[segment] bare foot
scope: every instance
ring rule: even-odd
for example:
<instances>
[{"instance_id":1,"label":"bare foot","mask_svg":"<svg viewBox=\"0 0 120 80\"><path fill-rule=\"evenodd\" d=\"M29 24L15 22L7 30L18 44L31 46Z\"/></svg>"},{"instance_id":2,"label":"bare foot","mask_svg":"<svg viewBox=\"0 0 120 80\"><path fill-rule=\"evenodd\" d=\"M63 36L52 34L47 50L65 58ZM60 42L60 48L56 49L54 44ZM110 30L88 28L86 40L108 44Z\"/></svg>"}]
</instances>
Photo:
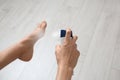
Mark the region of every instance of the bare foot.
<instances>
[{"instance_id":1,"label":"bare foot","mask_svg":"<svg viewBox=\"0 0 120 80\"><path fill-rule=\"evenodd\" d=\"M47 24L44 20L42 23L41 21L41 25L40 23L37 28L29 35L25 37L25 38L20 41L20 44L22 44L22 53L20 55L19 59L23 61L27 61L31 60L31 59L33 55L33 47L36 41L44 35Z\"/></svg>"}]
</instances>

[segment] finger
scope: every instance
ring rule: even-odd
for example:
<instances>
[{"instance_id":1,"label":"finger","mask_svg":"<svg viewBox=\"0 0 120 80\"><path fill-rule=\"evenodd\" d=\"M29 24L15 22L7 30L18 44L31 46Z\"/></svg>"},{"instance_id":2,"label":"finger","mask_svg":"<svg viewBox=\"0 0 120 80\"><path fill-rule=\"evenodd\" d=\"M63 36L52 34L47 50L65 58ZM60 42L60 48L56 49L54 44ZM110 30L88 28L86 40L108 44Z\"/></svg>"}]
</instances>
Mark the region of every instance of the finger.
<instances>
[{"instance_id":1,"label":"finger","mask_svg":"<svg viewBox=\"0 0 120 80\"><path fill-rule=\"evenodd\" d=\"M77 44L75 44L75 48L77 48Z\"/></svg>"},{"instance_id":2,"label":"finger","mask_svg":"<svg viewBox=\"0 0 120 80\"><path fill-rule=\"evenodd\" d=\"M75 50L77 48L77 44L75 43L70 46L73 47Z\"/></svg>"},{"instance_id":3,"label":"finger","mask_svg":"<svg viewBox=\"0 0 120 80\"><path fill-rule=\"evenodd\" d=\"M78 38L77 36L73 36L73 41L75 44Z\"/></svg>"},{"instance_id":4,"label":"finger","mask_svg":"<svg viewBox=\"0 0 120 80\"><path fill-rule=\"evenodd\" d=\"M80 56L80 51L77 51L78 57Z\"/></svg>"},{"instance_id":5,"label":"finger","mask_svg":"<svg viewBox=\"0 0 120 80\"><path fill-rule=\"evenodd\" d=\"M76 48L74 52L76 53L74 53L77 58L80 56L80 53Z\"/></svg>"},{"instance_id":6,"label":"finger","mask_svg":"<svg viewBox=\"0 0 120 80\"><path fill-rule=\"evenodd\" d=\"M66 31L65 40L68 41L70 40L71 34L71 29L67 29Z\"/></svg>"},{"instance_id":7,"label":"finger","mask_svg":"<svg viewBox=\"0 0 120 80\"><path fill-rule=\"evenodd\" d=\"M55 49L58 50L60 49L60 45L56 45Z\"/></svg>"},{"instance_id":8,"label":"finger","mask_svg":"<svg viewBox=\"0 0 120 80\"><path fill-rule=\"evenodd\" d=\"M55 48L55 52L56 54L59 48L59 45L56 45Z\"/></svg>"}]
</instances>

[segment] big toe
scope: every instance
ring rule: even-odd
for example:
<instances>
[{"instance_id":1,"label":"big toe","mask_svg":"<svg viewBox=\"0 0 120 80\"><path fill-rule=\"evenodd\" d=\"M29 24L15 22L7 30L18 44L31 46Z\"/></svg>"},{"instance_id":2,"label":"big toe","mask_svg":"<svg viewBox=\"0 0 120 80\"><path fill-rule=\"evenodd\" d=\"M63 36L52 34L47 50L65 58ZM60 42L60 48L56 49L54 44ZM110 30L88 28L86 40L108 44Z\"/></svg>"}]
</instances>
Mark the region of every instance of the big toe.
<instances>
[{"instance_id":1,"label":"big toe","mask_svg":"<svg viewBox=\"0 0 120 80\"><path fill-rule=\"evenodd\" d=\"M45 30L47 26L47 22L46 21L42 21L38 27L39 28L44 31L45 31Z\"/></svg>"}]
</instances>

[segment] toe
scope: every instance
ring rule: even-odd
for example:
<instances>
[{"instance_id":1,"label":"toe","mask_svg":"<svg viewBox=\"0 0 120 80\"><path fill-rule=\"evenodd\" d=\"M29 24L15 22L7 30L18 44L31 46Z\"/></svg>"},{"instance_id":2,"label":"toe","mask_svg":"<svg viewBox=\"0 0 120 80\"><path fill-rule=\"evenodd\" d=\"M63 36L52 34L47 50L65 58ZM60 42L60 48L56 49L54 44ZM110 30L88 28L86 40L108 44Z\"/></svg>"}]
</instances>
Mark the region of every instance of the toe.
<instances>
[{"instance_id":1,"label":"toe","mask_svg":"<svg viewBox=\"0 0 120 80\"><path fill-rule=\"evenodd\" d=\"M47 25L47 22L46 21L42 21L40 25L38 27L43 30L45 30Z\"/></svg>"}]
</instances>

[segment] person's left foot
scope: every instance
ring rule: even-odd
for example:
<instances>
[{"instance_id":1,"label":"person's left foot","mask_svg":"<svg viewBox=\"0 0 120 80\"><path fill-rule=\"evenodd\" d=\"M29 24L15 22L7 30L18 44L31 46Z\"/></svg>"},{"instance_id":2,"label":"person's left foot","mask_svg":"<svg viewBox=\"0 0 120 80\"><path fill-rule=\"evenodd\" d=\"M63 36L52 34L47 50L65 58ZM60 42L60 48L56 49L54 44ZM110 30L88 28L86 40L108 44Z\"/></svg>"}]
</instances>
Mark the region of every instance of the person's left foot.
<instances>
[{"instance_id":1,"label":"person's left foot","mask_svg":"<svg viewBox=\"0 0 120 80\"><path fill-rule=\"evenodd\" d=\"M31 59L33 55L33 47L36 41L44 35L47 24L44 20L41 24L39 24L37 28L29 35L20 41L20 44L22 44L22 53L20 55L19 59L24 61L28 61L31 60Z\"/></svg>"}]
</instances>

